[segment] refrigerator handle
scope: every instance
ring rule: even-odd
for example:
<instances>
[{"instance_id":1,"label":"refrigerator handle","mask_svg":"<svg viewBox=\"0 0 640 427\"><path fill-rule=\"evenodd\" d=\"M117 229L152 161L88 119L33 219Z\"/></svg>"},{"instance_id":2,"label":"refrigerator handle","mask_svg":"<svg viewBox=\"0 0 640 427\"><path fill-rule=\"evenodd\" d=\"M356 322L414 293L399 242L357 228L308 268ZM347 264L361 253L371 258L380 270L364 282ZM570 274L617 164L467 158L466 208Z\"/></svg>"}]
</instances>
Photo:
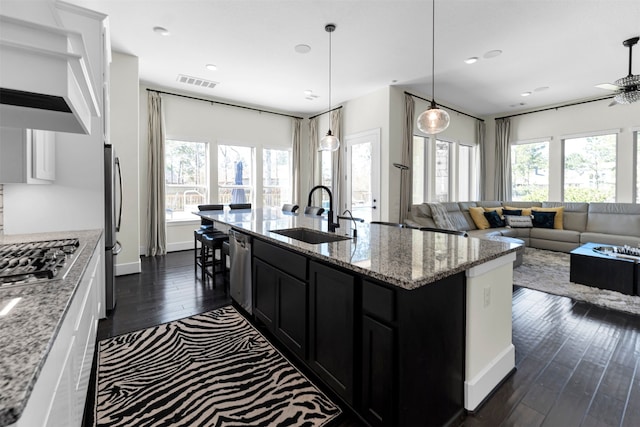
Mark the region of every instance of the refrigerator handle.
<instances>
[{"instance_id":1,"label":"refrigerator handle","mask_svg":"<svg viewBox=\"0 0 640 427\"><path fill-rule=\"evenodd\" d=\"M116 224L116 232L119 232L120 230L122 216L123 200L123 195L122 176L120 163L118 157L116 157L115 162L117 170L119 185L119 195L120 195L119 199L118 218Z\"/></svg>"},{"instance_id":2,"label":"refrigerator handle","mask_svg":"<svg viewBox=\"0 0 640 427\"><path fill-rule=\"evenodd\" d=\"M112 250L113 255L117 255L121 252L122 248L122 246L120 242L118 241L116 241L116 243Z\"/></svg>"}]
</instances>

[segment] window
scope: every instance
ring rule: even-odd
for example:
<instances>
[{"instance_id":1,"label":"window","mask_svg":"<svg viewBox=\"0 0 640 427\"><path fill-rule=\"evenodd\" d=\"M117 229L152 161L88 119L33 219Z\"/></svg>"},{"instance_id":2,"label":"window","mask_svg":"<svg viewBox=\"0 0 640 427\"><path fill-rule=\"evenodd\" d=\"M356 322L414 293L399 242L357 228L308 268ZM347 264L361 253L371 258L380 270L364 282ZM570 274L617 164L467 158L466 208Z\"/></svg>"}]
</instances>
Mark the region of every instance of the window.
<instances>
[{"instance_id":1,"label":"window","mask_svg":"<svg viewBox=\"0 0 640 427\"><path fill-rule=\"evenodd\" d=\"M458 200L469 201L476 197L475 185L476 181L475 176L476 171L475 164L475 147L447 141L436 140L434 149L429 137L413 136L412 186L412 204L422 203L431 200L442 202ZM433 189L429 188L428 182L433 182ZM430 191L435 191L433 196L429 197Z\"/></svg>"},{"instance_id":2,"label":"window","mask_svg":"<svg viewBox=\"0 0 640 427\"><path fill-rule=\"evenodd\" d=\"M476 199L475 184L475 178L473 174L475 162L475 151L473 146L460 145L458 149L459 150L458 159L458 201L470 201Z\"/></svg>"},{"instance_id":3,"label":"window","mask_svg":"<svg viewBox=\"0 0 640 427\"><path fill-rule=\"evenodd\" d=\"M327 186L328 188L332 188L332 162L333 152L329 151L321 151L321 159L320 157L321 165L321 185ZM322 202L321 200L321 205L325 210L329 211L329 198L328 194L324 191L314 192L314 204L317 200L318 194L321 194Z\"/></svg>"},{"instance_id":4,"label":"window","mask_svg":"<svg viewBox=\"0 0 640 427\"><path fill-rule=\"evenodd\" d=\"M192 212L197 210L197 205L206 203L209 199L208 158L207 144L203 142L193 142L173 140L165 140L165 197L166 221L194 220Z\"/></svg>"},{"instance_id":5,"label":"window","mask_svg":"<svg viewBox=\"0 0 640 427\"><path fill-rule=\"evenodd\" d=\"M275 149L263 149L263 207L273 206L280 207L285 203L291 203L292 188L291 181L291 153L289 150Z\"/></svg>"},{"instance_id":6,"label":"window","mask_svg":"<svg viewBox=\"0 0 640 427\"><path fill-rule=\"evenodd\" d=\"M436 140L435 165L435 201L440 202L446 202L451 200L451 176L450 172L451 160L451 152L452 144L444 141Z\"/></svg>"},{"instance_id":7,"label":"window","mask_svg":"<svg viewBox=\"0 0 640 427\"><path fill-rule=\"evenodd\" d=\"M224 145L218 145L218 203L222 204L239 203L252 203L254 158L254 152L253 147Z\"/></svg>"},{"instance_id":8,"label":"window","mask_svg":"<svg viewBox=\"0 0 640 427\"><path fill-rule=\"evenodd\" d=\"M511 146L511 170L512 192L512 200L517 201L539 201L548 200L549 190L549 141L538 141L536 142L516 143Z\"/></svg>"},{"instance_id":9,"label":"window","mask_svg":"<svg viewBox=\"0 0 640 427\"><path fill-rule=\"evenodd\" d=\"M564 140L564 201L571 202L615 202L616 190L616 150L617 134L612 134L573 138Z\"/></svg>"}]
</instances>

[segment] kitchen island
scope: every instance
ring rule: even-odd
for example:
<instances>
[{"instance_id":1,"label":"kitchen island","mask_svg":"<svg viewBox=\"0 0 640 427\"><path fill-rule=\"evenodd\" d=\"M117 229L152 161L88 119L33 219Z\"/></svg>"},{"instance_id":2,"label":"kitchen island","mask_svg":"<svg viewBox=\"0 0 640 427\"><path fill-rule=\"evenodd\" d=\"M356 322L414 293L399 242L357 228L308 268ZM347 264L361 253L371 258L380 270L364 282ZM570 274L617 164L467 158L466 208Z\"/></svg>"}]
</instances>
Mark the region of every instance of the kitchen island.
<instances>
[{"instance_id":1,"label":"kitchen island","mask_svg":"<svg viewBox=\"0 0 640 427\"><path fill-rule=\"evenodd\" d=\"M456 425L465 410L474 411L493 389L514 369L515 359L511 336L512 265L518 245L405 228L355 223L344 219L334 235L342 235L344 240L313 244L279 234L278 230L303 229L327 232L328 222L321 217L284 213L277 209L255 209L246 211L198 212L200 216L213 220L218 228L232 229L252 237L252 311L246 314L266 326L270 336L289 350L346 404L372 425ZM358 229L357 238L351 238L354 225Z\"/></svg>"},{"instance_id":2,"label":"kitchen island","mask_svg":"<svg viewBox=\"0 0 640 427\"><path fill-rule=\"evenodd\" d=\"M58 239L78 238L80 244L72 265L64 278L47 282L4 287L0 287L0 311L5 310L11 302L14 307L0 316L0 426L80 425L82 417L93 356L98 318L99 304L104 272L100 258L102 230L75 231L0 236L0 245Z\"/></svg>"}]
</instances>

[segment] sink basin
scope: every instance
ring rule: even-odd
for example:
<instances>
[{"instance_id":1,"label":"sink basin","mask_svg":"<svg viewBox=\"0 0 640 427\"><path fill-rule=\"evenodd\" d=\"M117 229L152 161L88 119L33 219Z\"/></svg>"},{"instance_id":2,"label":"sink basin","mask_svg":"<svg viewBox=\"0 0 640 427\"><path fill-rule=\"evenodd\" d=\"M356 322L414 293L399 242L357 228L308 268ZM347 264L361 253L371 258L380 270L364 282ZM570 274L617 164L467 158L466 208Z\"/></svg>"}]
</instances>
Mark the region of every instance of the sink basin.
<instances>
[{"instance_id":1,"label":"sink basin","mask_svg":"<svg viewBox=\"0 0 640 427\"><path fill-rule=\"evenodd\" d=\"M270 230L271 232L283 235L290 238L312 244L318 244L338 241L350 239L350 237L333 234L314 230L306 228L290 228L292 229Z\"/></svg>"}]
</instances>

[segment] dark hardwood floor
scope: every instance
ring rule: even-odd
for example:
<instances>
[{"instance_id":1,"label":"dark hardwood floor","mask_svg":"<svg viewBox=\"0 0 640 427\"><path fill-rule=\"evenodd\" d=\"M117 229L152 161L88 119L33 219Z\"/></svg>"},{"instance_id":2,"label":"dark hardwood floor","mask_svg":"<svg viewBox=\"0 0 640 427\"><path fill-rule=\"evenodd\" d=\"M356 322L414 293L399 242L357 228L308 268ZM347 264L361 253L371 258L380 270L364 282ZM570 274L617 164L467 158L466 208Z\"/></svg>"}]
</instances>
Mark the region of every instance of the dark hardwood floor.
<instances>
[{"instance_id":1,"label":"dark hardwood floor","mask_svg":"<svg viewBox=\"0 0 640 427\"><path fill-rule=\"evenodd\" d=\"M604 309L585 303L524 288L515 288L513 295L513 340L516 350L516 372L506 380L475 414L468 414L461 425L470 427L483 426L559 426L640 426L640 317ZM194 278L193 252L184 251L153 258L142 258L142 274L117 277L117 306L107 319L100 321L98 331L99 340L222 307L231 302L224 288L228 284L222 276L217 277L215 286ZM90 386L84 425L92 425L94 384ZM341 421L340 427L362 426L361 421L347 414Z\"/></svg>"}]
</instances>

